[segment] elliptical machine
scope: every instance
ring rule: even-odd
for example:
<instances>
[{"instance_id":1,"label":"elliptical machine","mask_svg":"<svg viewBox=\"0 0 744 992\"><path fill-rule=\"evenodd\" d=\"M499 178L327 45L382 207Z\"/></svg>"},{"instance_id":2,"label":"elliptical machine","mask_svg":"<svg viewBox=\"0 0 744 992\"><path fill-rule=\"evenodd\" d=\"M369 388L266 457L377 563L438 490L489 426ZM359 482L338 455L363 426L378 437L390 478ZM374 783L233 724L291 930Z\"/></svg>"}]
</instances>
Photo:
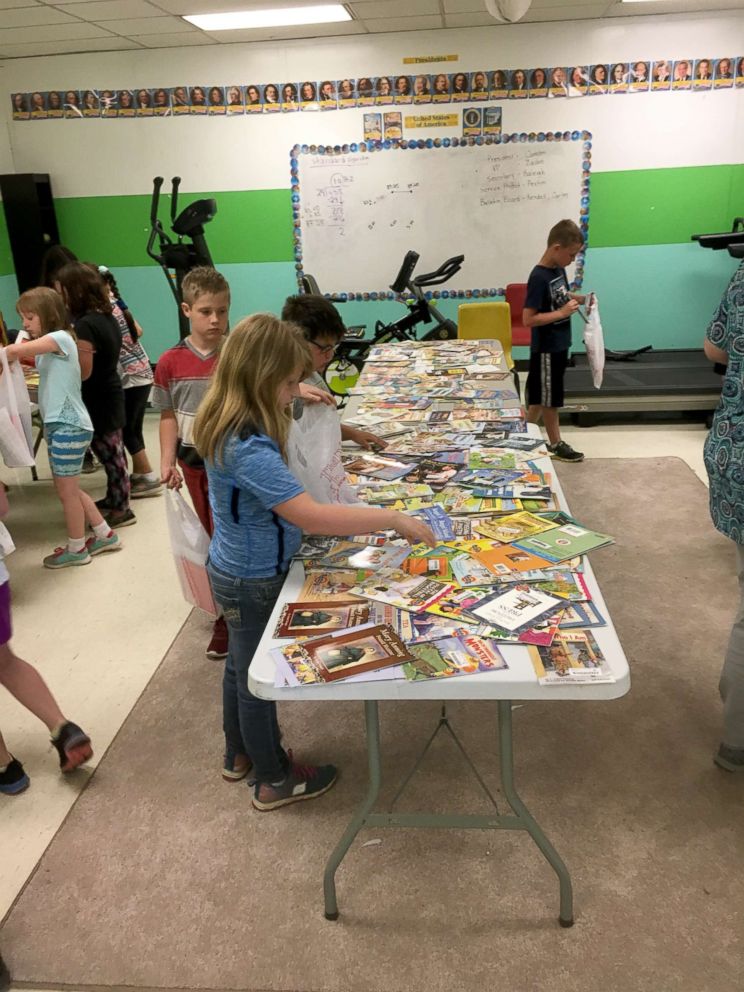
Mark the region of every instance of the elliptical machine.
<instances>
[{"instance_id":1,"label":"elliptical machine","mask_svg":"<svg viewBox=\"0 0 744 992\"><path fill-rule=\"evenodd\" d=\"M150 224L151 228L146 250L148 255L156 261L162 268L177 305L179 324L179 336L182 341L189 333L189 323L180 306L183 301L181 286L184 278L189 271L198 266L214 267L204 234L204 225L212 220L218 211L215 199L203 199L192 202L177 214L180 177L173 177L172 183L170 213L171 229L178 236L175 242L167 233L158 217L160 192L164 181L163 177L154 177L150 214ZM184 238L189 238L191 243L184 243ZM158 251L153 247L158 240Z\"/></svg>"}]
</instances>

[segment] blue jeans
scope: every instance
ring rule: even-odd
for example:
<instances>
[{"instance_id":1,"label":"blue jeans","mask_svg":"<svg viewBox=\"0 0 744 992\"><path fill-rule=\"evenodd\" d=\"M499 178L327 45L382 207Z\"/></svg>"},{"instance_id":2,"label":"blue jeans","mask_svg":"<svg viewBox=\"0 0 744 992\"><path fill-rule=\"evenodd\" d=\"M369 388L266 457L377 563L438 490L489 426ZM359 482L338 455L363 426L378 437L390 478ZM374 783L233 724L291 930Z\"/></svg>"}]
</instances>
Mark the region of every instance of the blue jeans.
<instances>
[{"instance_id":1,"label":"blue jeans","mask_svg":"<svg viewBox=\"0 0 744 992\"><path fill-rule=\"evenodd\" d=\"M255 652L285 580L284 574L268 578L243 578L227 575L208 562L208 571L216 603L222 608L228 631L228 649L223 680L223 725L227 758L232 758L237 754L246 754L253 762L257 782L278 782L284 778L289 767L289 758L282 747L275 702L260 699L251 693L248 686L248 671Z\"/></svg>"}]
</instances>

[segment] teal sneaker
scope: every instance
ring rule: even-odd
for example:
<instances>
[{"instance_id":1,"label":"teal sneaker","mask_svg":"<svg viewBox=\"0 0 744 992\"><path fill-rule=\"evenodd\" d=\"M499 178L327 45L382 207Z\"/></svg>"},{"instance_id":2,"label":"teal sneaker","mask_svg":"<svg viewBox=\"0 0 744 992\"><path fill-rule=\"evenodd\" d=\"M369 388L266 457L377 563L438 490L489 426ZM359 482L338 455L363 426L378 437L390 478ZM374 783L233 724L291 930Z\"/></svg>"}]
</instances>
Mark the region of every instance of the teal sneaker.
<instances>
[{"instance_id":1,"label":"teal sneaker","mask_svg":"<svg viewBox=\"0 0 744 992\"><path fill-rule=\"evenodd\" d=\"M46 556L43 560L43 566L52 569L57 569L70 566L87 565L92 561L87 547L85 547L79 552L70 552L67 547L59 547L50 555Z\"/></svg>"},{"instance_id":2,"label":"teal sneaker","mask_svg":"<svg viewBox=\"0 0 744 992\"><path fill-rule=\"evenodd\" d=\"M123 546L118 536L115 532L111 531L107 537L100 538L95 536L89 538L86 542L86 547L88 554L92 557L103 553L119 551Z\"/></svg>"}]
</instances>

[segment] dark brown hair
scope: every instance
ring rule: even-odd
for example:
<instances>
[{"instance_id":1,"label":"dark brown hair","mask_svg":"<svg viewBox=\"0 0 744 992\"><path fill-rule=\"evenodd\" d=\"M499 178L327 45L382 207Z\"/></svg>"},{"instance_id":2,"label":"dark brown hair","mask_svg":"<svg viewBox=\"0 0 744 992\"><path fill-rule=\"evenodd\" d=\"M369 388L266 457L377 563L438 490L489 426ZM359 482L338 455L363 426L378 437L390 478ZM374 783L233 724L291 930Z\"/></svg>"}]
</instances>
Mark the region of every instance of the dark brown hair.
<instances>
[{"instance_id":1,"label":"dark brown hair","mask_svg":"<svg viewBox=\"0 0 744 992\"><path fill-rule=\"evenodd\" d=\"M57 273L56 280L59 284L65 301L73 319L77 319L90 312L97 312L110 315L112 311L108 290L101 276L95 268L80 262L70 262Z\"/></svg>"},{"instance_id":2,"label":"dark brown hair","mask_svg":"<svg viewBox=\"0 0 744 992\"><path fill-rule=\"evenodd\" d=\"M302 328L306 340L316 340L320 337L331 337L338 341L345 336L345 326L335 306L328 300L321 296L309 294L289 296L282 309L281 315L282 320L293 322Z\"/></svg>"},{"instance_id":3,"label":"dark brown hair","mask_svg":"<svg viewBox=\"0 0 744 992\"><path fill-rule=\"evenodd\" d=\"M547 242L548 247L556 244L565 247L576 244L583 245L584 241L584 237L578 225L570 219L566 219L559 222L550 229Z\"/></svg>"}]
</instances>

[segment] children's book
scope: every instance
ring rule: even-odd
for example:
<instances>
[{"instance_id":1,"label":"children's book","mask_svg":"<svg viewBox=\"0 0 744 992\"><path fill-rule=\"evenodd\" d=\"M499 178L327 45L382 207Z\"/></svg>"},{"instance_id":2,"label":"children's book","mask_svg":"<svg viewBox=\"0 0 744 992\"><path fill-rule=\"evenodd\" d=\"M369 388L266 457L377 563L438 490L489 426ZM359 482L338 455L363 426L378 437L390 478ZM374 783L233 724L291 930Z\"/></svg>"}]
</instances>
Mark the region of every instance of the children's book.
<instances>
[{"instance_id":1,"label":"children's book","mask_svg":"<svg viewBox=\"0 0 744 992\"><path fill-rule=\"evenodd\" d=\"M550 578L529 582L533 587L570 602L580 602L590 600L591 596L582 575L569 571L555 572Z\"/></svg>"},{"instance_id":2,"label":"children's book","mask_svg":"<svg viewBox=\"0 0 744 992\"><path fill-rule=\"evenodd\" d=\"M495 489L506 486L522 478L523 472L517 469L469 469L459 472L453 481L458 485L473 489Z\"/></svg>"},{"instance_id":3,"label":"children's book","mask_svg":"<svg viewBox=\"0 0 744 992\"><path fill-rule=\"evenodd\" d=\"M556 527L539 535L515 542L515 546L540 556L556 564L577 555L582 555L597 548L614 543L614 539L608 535L589 530L574 523Z\"/></svg>"},{"instance_id":4,"label":"children's book","mask_svg":"<svg viewBox=\"0 0 744 992\"><path fill-rule=\"evenodd\" d=\"M463 634L438 639L427 643L409 646L414 659L403 666L405 678L410 681L440 678L502 670L508 667L504 658L498 648L479 637L469 634Z\"/></svg>"},{"instance_id":5,"label":"children's book","mask_svg":"<svg viewBox=\"0 0 744 992\"><path fill-rule=\"evenodd\" d=\"M364 570L306 570L304 583L299 594L302 601L307 602L322 602L347 601L351 599L350 590L371 573Z\"/></svg>"},{"instance_id":6,"label":"children's book","mask_svg":"<svg viewBox=\"0 0 744 992\"><path fill-rule=\"evenodd\" d=\"M541 448L546 451L546 443L543 439L531 437L521 433L514 433L508 435L500 442L499 447L523 451L536 451Z\"/></svg>"},{"instance_id":7,"label":"children's book","mask_svg":"<svg viewBox=\"0 0 744 992\"><path fill-rule=\"evenodd\" d=\"M383 456L361 455L348 461L344 460L344 468L347 473L362 475L387 481L395 480L405 475L413 466L409 463L404 463Z\"/></svg>"},{"instance_id":8,"label":"children's book","mask_svg":"<svg viewBox=\"0 0 744 992\"><path fill-rule=\"evenodd\" d=\"M401 546L389 544L378 547L366 547L360 550L359 545L348 541L337 543L323 558L318 559L315 564L320 568L360 569L372 571L377 571L384 568L398 568L410 553L410 546Z\"/></svg>"},{"instance_id":9,"label":"children's book","mask_svg":"<svg viewBox=\"0 0 744 992\"><path fill-rule=\"evenodd\" d=\"M435 555L429 553L422 555L409 555L400 568L409 575L441 579L446 581L452 579L452 571L448 555Z\"/></svg>"},{"instance_id":10,"label":"children's book","mask_svg":"<svg viewBox=\"0 0 744 992\"><path fill-rule=\"evenodd\" d=\"M460 587L479 586L485 586L495 582L495 576L482 564L468 553L457 556L451 560L450 567L455 581Z\"/></svg>"},{"instance_id":11,"label":"children's book","mask_svg":"<svg viewBox=\"0 0 744 992\"><path fill-rule=\"evenodd\" d=\"M503 543L510 543L523 538L537 534L556 526L553 522L526 511L483 520L479 520L474 523L474 528L484 536Z\"/></svg>"},{"instance_id":12,"label":"children's book","mask_svg":"<svg viewBox=\"0 0 744 992\"><path fill-rule=\"evenodd\" d=\"M530 656L540 685L564 685L574 683L611 683L615 681L605 658L590 631L586 630L559 631L550 647L530 647Z\"/></svg>"},{"instance_id":13,"label":"children's book","mask_svg":"<svg viewBox=\"0 0 744 992\"><path fill-rule=\"evenodd\" d=\"M546 615L555 612L561 601L540 591L533 590L530 586L521 584L509 587L507 591L499 590L493 592L474 606L468 608L468 613L480 622L514 631L531 626Z\"/></svg>"},{"instance_id":14,"label":"children's book","mask_svg":"<svg viewBox=\"0 0 744 992\"><path fill-rule=\"evenodd\" d=\"M335 631L364 624L369 621L369 605L356 599L323 603L309 601L288 603L284 606L274 634L275 638L307 636L312 636L321 631Z\"/></svg>"},{"instance_id":15,"label":"children's book","mask_svg":"<svg viewBox=\"0 0 744 992\"><path fill-rule=\"evenodd\" d=\"M396 483L392 484L383 484L372 486L365 484L356 488L357 497L363 502L372 504L381 505L409 499L429 497L433 496L433 491L429 485L415 485L404 483Z\"/></svg>"},{"instance_id":16,"label":"children's book","mask_svg":"<svg viewBox=\"0 0 744 992\"><path fill-rule=\"evenodd\" d=\"M516 468L516 456L511 453L506 453L502 452L497 449L485 451L471 451L468 460L468 467L471 469L500 469L507 470Z\"/></svg>"},{"instance_id":17,"label":"children's book","mask_svg":"<svg viewBox=\"0 0 744 992\"><path fill-rule=\"evenodd\" d=\"M474 557L494 575L499 577L511 572L519 572L532 571L546 567L550 564L543 558L517 547L516 545L500 545L487 550L474 552Z\"/></svg>"},{"instance_id":18,"label":"children's book","mask_svg":"<svg viewBox=\"0 0 744 992\"><path fill-rule=\"evenodd\" d=\"M412 466L404 477L404 482L420 485L428 485L435 491L440 490L451 481L458 471L458 466L450 463L440 462L430 458L422 458L417 465Z\"/></svg>"},{"instance_id":19,"label":"children's book","mask_svg":"<svg viewBox=\"0 0 744 992\"><path fill-rule=\"evenodd\" d=\"M494 589L490 586L478 587L467 587L451 586L445 593L434 602L425 608L425 613L450 619L470 625L484 622L470 615L469 611L482 600L491 595Z\"/></svg>"},{"instance_id":20,"label":"children's book","mask_svg":"<svg viewBox=\"0 0 744 992\"><path fill-rule=\"evenodd\" d=\"M606 625L606 621L594 604L590 602L571 602L566 605L560 624L561 629L601 627Z\"/></svg>"},{"instance_id":21,"label":"children's book","mask_svg":"<svg viewBox=\"0 0 744 992\"><path fill-rule=\"evenodd\" d=\"M429 525L437 538L442 541L446 541L454 537L454 533L451 520L440 504L419 510L415 515Z\"/></svg>"},{"instance_id":22,"label":"children's book","mask_svg":"<svg viewBox=\"0 0 744 992\"><path fill-rule=\"evenodd\" d=\"M348 677L401 665L413 659L412 654L390 626L385 624L366 623L362 625L289 645L279 650L300 684L308 684L337 681Z\"/></svg>"},{"instance_id":23,"label":"children's book","mask_svg":"<svg viewBox=\"0 0 744 992\"><path fill-rule=\"evenodd\" d=\"M353 595L389 604L415 613L426 609L454 588L452 584L436 581L418 576L410 576L399 570L391 570L381 574L376 574L365 580L353 588Z\"/></svg>"}]
</instances>

